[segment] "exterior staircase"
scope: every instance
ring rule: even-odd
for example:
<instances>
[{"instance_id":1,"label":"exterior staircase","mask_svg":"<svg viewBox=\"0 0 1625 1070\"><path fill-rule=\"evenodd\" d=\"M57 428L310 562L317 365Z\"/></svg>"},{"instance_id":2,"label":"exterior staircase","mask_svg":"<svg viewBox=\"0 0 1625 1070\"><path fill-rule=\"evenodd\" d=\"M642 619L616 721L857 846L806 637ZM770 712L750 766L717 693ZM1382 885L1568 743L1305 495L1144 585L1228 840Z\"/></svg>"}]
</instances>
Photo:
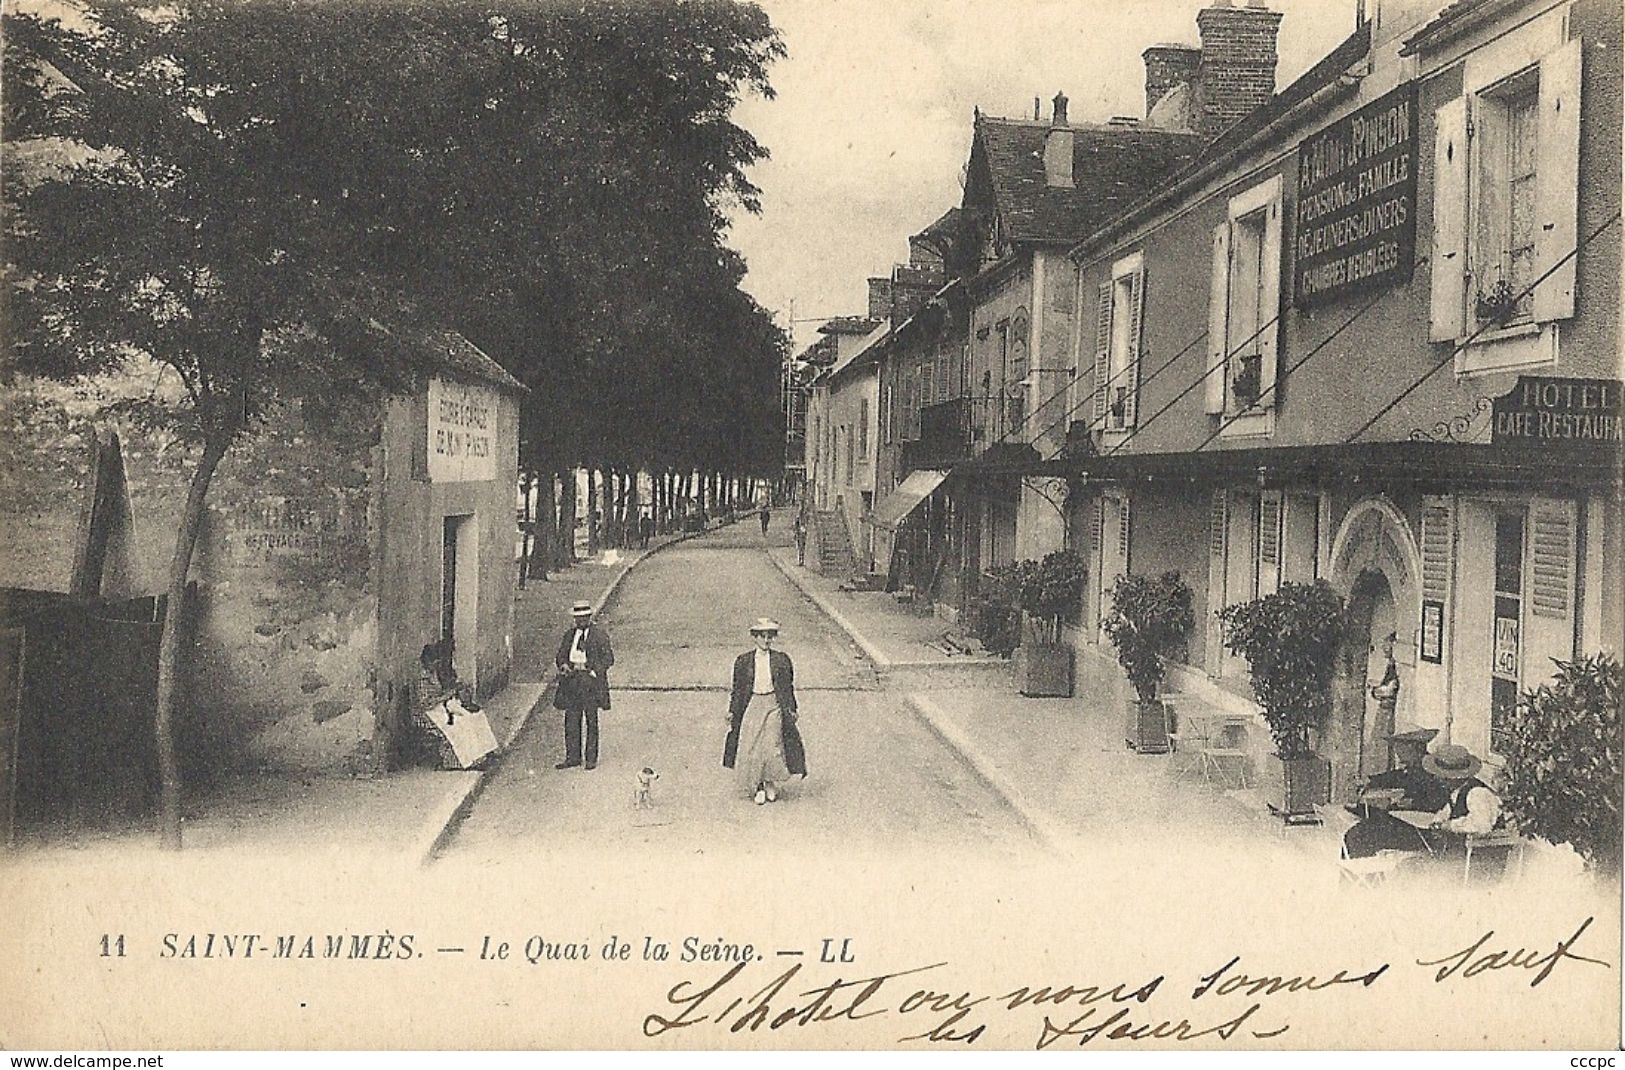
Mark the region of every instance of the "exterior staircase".
<instances>
[{"instance_id":1,"label":"exterior staircase","mask_svg":"<svg viewBox=\"0 0 1625 1070\"><path fill-rule=\"evenodd\" d=\"M842 516L836 511L816 511L813 515L813 525L816 544L816 554L813 561L815 571L824 576L851 576L857 572L856 557Z\"/></svg>"}]
</instances>

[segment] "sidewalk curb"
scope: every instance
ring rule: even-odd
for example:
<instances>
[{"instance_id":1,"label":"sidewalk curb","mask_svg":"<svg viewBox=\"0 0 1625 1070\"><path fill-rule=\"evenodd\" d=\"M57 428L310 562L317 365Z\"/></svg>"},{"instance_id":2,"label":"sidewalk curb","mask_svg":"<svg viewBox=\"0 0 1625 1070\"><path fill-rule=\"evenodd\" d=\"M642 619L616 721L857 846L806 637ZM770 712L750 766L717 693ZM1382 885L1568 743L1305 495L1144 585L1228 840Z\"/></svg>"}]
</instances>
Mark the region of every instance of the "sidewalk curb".
<instances>
[{"instance_id":1,"label":"sidewalk curb","mask_svg":"<svg viewBox=\"0 0 1625 1070\"><path fill-rule=\"evenodd\" d=\"M766 554L780 572L840 628L874 666L877 674L901 674L911 672L942 672L984 674L1008 673L1008 663L993 664L968 658L913 659L893 660L857 628L825 594L807 584L790 566L770 550Z\"/></svg>"},{"instance_id":2,"label":"sidewalk curb","mask_svg":"<svg viewBox=\"0 0 1625 1070\"><path fill-rule=\"evenodd\" d=\"M893 669L900 664L913 664L892 662L880 649L858 630L842 612L821 592L811 587L775 554L769 549L765 554L778 570L844 632L874 666L877 671Z\"/></svg>"},{"instance_id":3,"label":"sidewalk curb","mask_svg":"<svg viewBox=\"0 0 1625 1070\"><path fill-rule=\"evenodd\" d=\"M1026 799L1012 779L986 758L925 694L905 691L901 696L906 704L934 735L977 777L1009 806L1029 833L1044 847L1062 854L1072 854L1070 833ZM890 660L839 611L823 593L809 586L770 550L768 556L780 571L854 642L874 664L878 673L904 669L934 669L955 667L952 662Z\"/></svg>"},{"instance_id":4,"label":"sidewalk curb","mask_svg":"<svg viewBox=\"0 0 1625 1070\"><path fill-rule=\"evenodd\" d=\"M1074 854L1072 834L1024 796L1013 780L982 754L929 697L916 691L901 696L908 707L986 786L1003 800L1017 816L1021 823L1041 846L1061 854Z\"/></svg>"},{"instance_id":5,"label":"sidewalk curb","mask_svg":"<svg viewBox=\"0 0 1625 1070\"><path fill-rule=\"evenodd\" d=\"M456 774L457 782L449 787L412 841L407 855L421 867L430 866L455 834L519 737L529 725L538 711L547 705L556 688L557 672L549 672L536 698L520 716L485 768ZM628 574L642 562L668 548L718 529L681 534L645 552L623 565L593 603L593 614L598 615L608 603Z\"/></svg>"}]
</instances>

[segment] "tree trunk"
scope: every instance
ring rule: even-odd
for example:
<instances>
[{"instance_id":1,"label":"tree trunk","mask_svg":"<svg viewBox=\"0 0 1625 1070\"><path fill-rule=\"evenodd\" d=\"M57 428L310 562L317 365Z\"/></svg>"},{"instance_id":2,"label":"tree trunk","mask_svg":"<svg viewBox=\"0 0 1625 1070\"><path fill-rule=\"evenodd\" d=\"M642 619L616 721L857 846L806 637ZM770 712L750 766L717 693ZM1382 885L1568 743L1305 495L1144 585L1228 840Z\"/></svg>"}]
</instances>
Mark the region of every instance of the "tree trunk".
<instances>
[{"instance_id":1,"label":"tree trunk","mask_svg":"<svg viewBox=\"0 0 1625 1070\"><path fill-rule=\"evenodd\" d=\"M573 468L562 468L558 474L563 502L560 514L558 552L558 567L569 567L575 563L575 534L578 517L578 487Z\"/></svg>"},{"instance_id":2,"label":"tree trunk","mask_svg":"<svg viewBox=\"0 0 1625 1070\"><path fill-rule=\"evenodd\" d=\"M597 469L590 466L586 468L587 552L589 558L597 555L599 551L600 529L600 510L598 500Z\"/></svg>"},{"instance_id":3,"label":"tree trunk","mask_svg":"<svg viewBox=\"0 0 1625 1070\"><path fill-rule=\"evenodd\" d=\"M519 483L522 501L521 516L522 520L518 577L518 588L524 589L527 582L533 557L535 525L532 503L532 496L536 483L535 473L527 470L521 473Z\"/></svg>"},{"instance_id":4,"label":"tree trunk","mask_svg":"<svg viewBox=\"0 0 1625 1070\"><path fill-rule=\"evenodd\" d=\"M637 469L633 469L628 472L627 495L627 502L625 510L625 531L627 535L626 544L629 547L637 546L639 540L635 537L641 526L641 505L639 497L639 473Z\"/></svg>"},{"instance_id":5,"label":"tree trunk","mask_svg":"<svg viewBox=\"0 0 1625 1070\"><path fill-rule=\"evenodd\" d=\"M158 656L154 728L160 780L160 837L163 848L177 850L182 847L180 769L174 733L174 718L187 581L212 479L229 445L229 440L208 439L201 457L192 474L170 567L166 603Z\"/></svg>"},{"instance_id":6,"label":"tree trunk","mask_svg":"<svg viewBox=\"0 0 1625 1070\"><path fill-rule=\"evenodd\" d=\"M540 572L540 579L547 580L551 571L557 567L557 543L554 474L550 471L543 471L537 475L537 495L533 523L535 527L532 549L531 573Z\"/></svg>"}]
</instances>

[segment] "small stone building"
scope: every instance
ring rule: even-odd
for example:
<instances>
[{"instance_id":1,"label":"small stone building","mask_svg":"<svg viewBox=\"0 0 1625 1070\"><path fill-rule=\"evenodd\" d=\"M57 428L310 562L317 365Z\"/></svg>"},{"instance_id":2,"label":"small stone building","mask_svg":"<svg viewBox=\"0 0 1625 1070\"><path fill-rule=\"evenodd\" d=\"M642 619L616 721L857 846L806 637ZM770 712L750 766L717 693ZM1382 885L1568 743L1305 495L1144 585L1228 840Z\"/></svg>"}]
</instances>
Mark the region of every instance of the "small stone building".
<instances>
[{"instance_id":1,"label":"small stone building","mask_svg":"<svg viewBox=\"0 0 1625 1070\"><path fill-rule=\"evenodd\" d=\"M423 350L429 372L409 394L390 396L336 387L281 405L233 447L216 474L193 564L179 739L192 776L245 767L321 772L385 768L399 761L406 710L424 644L449 638L459 676L485 698L508 685L512 649L519 382L456 332L395 327L394 341ZM63 779L92 784L118 756L93 757L108 732L150 739L152 663L133 666L136 700L109 716L104 681L63 690L63 630L43 625L65 616L93 625L117 617L141 618L155 632L194 451L171 435L104 419L108 399L167 386L155 366L121 379L74 388L18 381L0 395L0 626L11 638L6 661L19 664L15 738L18 804L26 813L30 786ZM157 645L148 634L135 660L153 660Z\"/></svg>"}]
</instances>

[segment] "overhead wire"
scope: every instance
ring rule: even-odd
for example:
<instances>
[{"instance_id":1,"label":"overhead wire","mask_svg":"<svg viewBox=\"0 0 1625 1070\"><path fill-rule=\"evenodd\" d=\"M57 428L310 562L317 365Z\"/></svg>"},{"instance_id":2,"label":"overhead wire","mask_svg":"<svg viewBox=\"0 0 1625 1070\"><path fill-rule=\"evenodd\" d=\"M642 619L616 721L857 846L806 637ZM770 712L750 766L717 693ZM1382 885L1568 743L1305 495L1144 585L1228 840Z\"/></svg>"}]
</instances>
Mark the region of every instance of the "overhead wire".
<instances>
[{"instance_id":1,"label":"overhead wire","mask_svg":"<svg viewBox=\"0 0 1625 1070\"><path fill-rule=\"evenodd\" d=\"M1425 382L1485 333L1501 325L1493 321L1487 321L1454 347L1449 353L1438 361L1380 409L1344 440L1344 444L1352 443ZM1612 216L1596 228L1582 241L1529 284L1510 303L1515 305L1534 293L1535 289L1571 260L1606 230L1621 220L1621 212L1617 210Z\"/></svg>"}]
</instances>

